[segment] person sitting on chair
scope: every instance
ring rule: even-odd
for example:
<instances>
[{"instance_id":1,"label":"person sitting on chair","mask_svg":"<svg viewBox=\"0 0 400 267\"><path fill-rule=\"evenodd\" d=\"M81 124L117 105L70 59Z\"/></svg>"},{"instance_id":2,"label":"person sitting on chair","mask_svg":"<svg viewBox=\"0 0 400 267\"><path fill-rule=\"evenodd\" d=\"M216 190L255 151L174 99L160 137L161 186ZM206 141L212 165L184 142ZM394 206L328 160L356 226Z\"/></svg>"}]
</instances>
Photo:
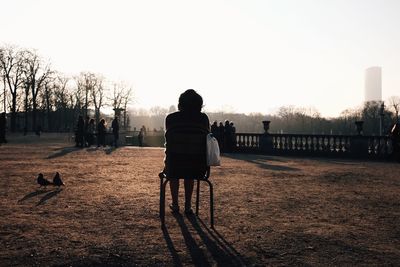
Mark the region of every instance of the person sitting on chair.
<instances>
[{"instance_id":1,"label":"person sitting on chair","mask_svg":"<svg viewBox=\"0 0 400 267\"><path fill-rule=\"evenodd\" d=\"M188 89L179 96L178 111L168 115L165 120L166 137L165 152L166 154L164 171L170 178L170 187L172 198L172 203L170 207L173 213L179 213L178 195L179 191L179 178L184 178L185 198L185 214L193 214L191 206L191 201L194 184L194 178L197 178L206 173L206 170L202 166L206 166L205 161L202 157L194 156L194 158L190 158L190 155L184 155L185 151L179 151L184 154L176 154L170 151L173 144L179 136L179 135L174 136L174 131L178 131L181 129L197 129L192 131L200 132L200 134L194 135L194 138L199 138L199 141L202 142L202 138L206 136L209 131L209 119L207 115L201 112L203 105L203 99L194 89ZM174 165L184 162L189 162L200 167L191 168L187 166L182 166L182 168L186 168L184 173L172 168L169 164ZM185 147L179 149L185 150ZM204 146L206 145L204 141Z\"/></svg>"}]
</instances>

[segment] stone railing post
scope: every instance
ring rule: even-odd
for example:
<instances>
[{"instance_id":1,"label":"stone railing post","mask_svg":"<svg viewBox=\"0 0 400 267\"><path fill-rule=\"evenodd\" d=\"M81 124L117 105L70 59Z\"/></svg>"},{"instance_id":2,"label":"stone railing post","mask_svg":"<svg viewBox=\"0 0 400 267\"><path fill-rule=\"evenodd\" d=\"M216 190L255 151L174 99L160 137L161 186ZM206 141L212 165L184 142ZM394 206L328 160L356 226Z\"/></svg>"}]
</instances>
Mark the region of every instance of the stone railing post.
<instances>
[{"instance_id":1,"label":"stone railing post","mask_svg":"<svg viewBox=\"0 0 400 267\"><path fill-rule=\"evenodd\" d=\"M357 121L355 122L357 133L357 135L352 138L351 143L350 149L353 156L359 157L368 156L369 153L368 148L368 139L363 137L363 121Z\"/></svg>"},{"instance_id":2,"label":"stone railing post","mask_svg":"<svg viewBox=\"0 0 400 267\"><path fill-rule=\"evenodd\" d=\"M262 121L263 125L264 132L260 137L260 148L261 152L265 153L269 153L272 152L273 146L273 142L272 137L268 132L270 124L270 121L265 120L267 121Z\"/></svg>"}]
</instances>

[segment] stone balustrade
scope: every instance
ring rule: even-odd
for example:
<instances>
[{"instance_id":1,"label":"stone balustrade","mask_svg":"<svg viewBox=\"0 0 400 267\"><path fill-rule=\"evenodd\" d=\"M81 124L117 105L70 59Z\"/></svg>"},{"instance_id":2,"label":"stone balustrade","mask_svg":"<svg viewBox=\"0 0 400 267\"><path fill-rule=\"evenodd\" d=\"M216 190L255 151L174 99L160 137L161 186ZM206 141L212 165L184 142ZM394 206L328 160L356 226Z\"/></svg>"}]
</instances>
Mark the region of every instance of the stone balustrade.
<instances>
[{"instance_id":1,"label":"stone balustrade","mask_svg":"<svg viewBox=\"0 0 400 267\"><path fill-rule=\"evenodd\" d=\"M245 133L236 133L236 143L235 152L250 153L248 152L276 155L322 156L362 158L377 158L384 159L389 158L393 151L392 142L390 138L385 136L336 135L291 134L267 134Z\"/></svg>"}]
</instances>

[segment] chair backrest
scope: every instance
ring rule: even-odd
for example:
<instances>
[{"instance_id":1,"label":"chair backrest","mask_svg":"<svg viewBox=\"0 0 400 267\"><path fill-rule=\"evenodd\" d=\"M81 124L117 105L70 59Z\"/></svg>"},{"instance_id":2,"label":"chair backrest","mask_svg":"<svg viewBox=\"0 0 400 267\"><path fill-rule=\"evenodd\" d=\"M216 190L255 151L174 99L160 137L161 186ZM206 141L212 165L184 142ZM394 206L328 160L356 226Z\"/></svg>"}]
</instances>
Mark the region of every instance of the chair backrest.
<instances>
[{"instance_id":1,"label":"chair backrest","mask_svg":"<svg viewBox=\"0 0 400 267\"><path fill-rule=\"evenodd\" d=\"M166 139L166 173L169 178L186 179L198 179L203 178L207 174L209 170L206 159L206 138L208 131L203 128L194 126L181 126L177 125L176 127L167 130L165 135Z\"/></svg>"}]
</instances>

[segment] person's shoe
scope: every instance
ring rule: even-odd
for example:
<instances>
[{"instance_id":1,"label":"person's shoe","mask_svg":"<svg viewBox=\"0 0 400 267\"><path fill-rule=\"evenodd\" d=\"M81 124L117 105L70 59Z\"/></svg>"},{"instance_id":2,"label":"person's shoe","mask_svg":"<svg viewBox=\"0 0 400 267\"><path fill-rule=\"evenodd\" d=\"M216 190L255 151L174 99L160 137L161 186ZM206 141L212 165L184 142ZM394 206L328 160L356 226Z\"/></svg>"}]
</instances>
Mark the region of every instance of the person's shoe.
<instances>
[{"instance_id":1,"label":"person's shoe","mask_svg":"<svg viewBox=\"0 0 400 267\"><path fill-rule=\"evenodd\" d=\"M179 213L179 206L177 205L170 204L169 207L170 208L172 213L177 214Z\"/></svg>"}]
</instances>

